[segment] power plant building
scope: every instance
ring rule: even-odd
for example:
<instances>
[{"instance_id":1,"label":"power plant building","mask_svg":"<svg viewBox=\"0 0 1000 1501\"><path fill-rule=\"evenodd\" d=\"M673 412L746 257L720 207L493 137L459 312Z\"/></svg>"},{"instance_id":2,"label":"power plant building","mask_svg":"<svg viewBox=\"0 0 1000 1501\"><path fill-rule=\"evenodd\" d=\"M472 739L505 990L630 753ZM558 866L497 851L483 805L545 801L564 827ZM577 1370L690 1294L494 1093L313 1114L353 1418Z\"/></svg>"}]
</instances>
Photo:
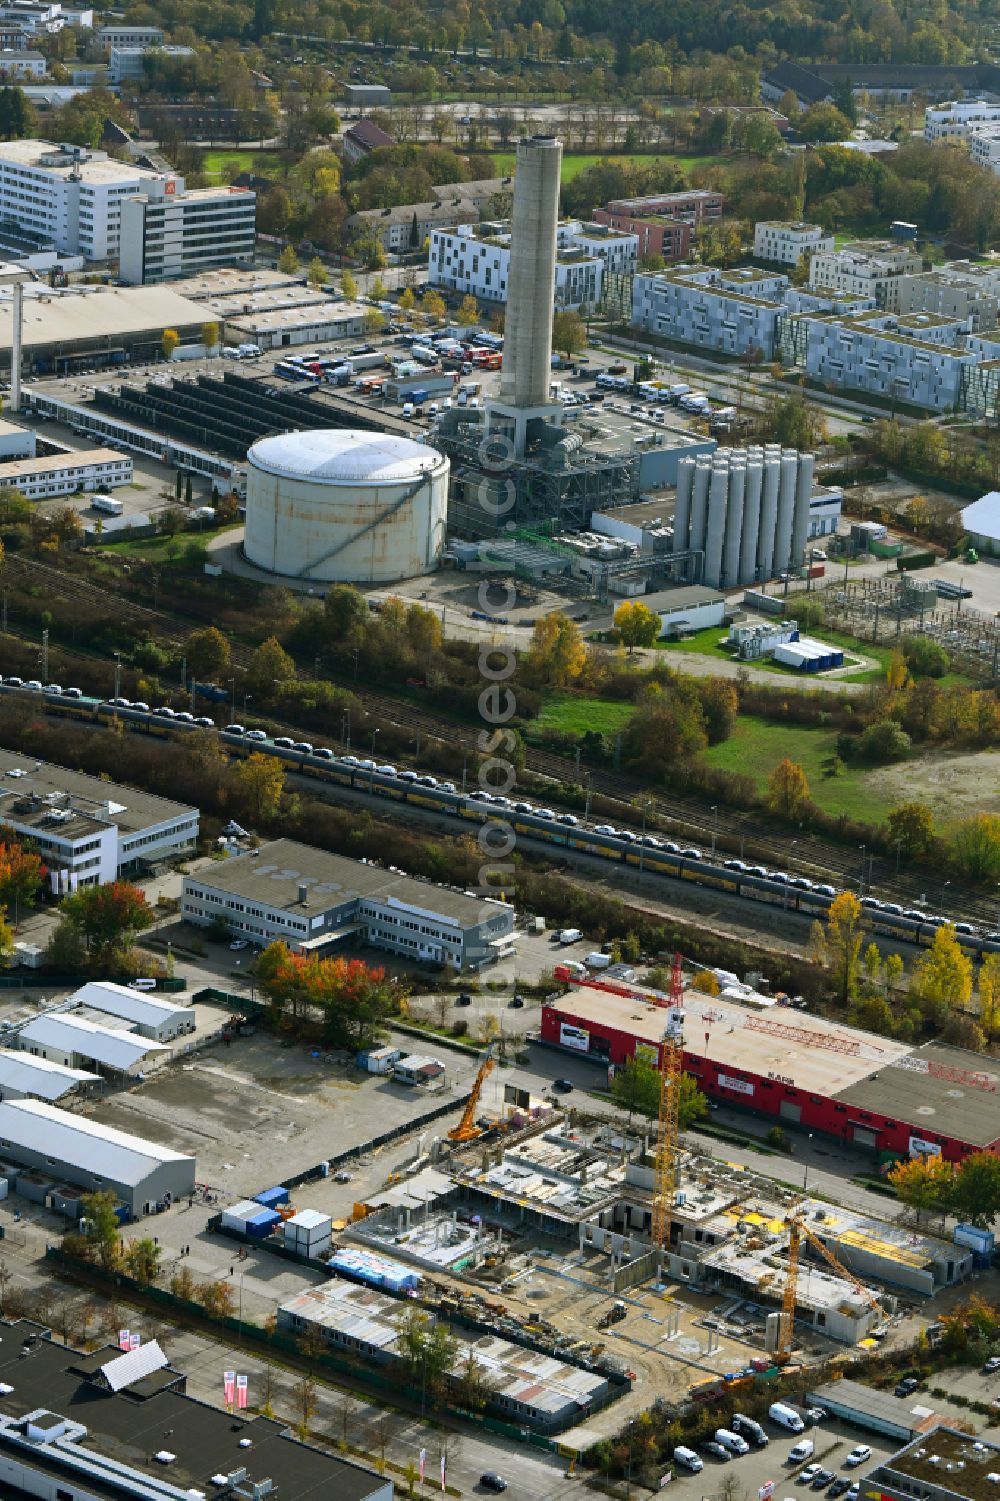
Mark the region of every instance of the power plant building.
<instances>
[{"instance_id":1,"label":"power plant building","mask_svg":"<svg viewBox=\"0 0 1000 1501\"><path fill-rule=\"evenodd\" d=\"M814 456L768 444L736 450L720 449L714 455L682 460L679 465L673 543L675 553L694 553L702 555L701 579L709 588L733 588L766 579L802 564L809 532Z\"/></svg>"},{"instance_id":2,"label":"power plant building","mask_svg":"<svg viewBox=\"0 0 1000 1501\"><path fill-rule=\"evenodd\" d=\"M249 449L244 550L249 561L276 574L325 582L388 583L425 573L437 565L444 542L447 514L449 460L435 449L406 437L366 431L328 428L286 433L261 439Z\"/></svg>"}]
</instances>

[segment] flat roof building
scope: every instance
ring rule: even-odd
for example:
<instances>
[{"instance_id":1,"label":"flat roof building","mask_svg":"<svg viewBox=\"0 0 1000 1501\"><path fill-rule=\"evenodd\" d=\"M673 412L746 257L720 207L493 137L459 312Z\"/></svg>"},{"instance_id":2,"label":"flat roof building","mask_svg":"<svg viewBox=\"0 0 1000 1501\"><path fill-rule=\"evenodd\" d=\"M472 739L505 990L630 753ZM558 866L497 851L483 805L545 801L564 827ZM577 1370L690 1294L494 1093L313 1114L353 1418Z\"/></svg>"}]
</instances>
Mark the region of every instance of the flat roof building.
<instances>
[{"instance_id":1,"label":"flat roof building","mask_svg":"<svg viewBox=\"0 0 1000 1501\"><path fill-rule=\"evenodd\" d=\"M154 361L162 360L162 336L165 328L176 329L183 347L197 345L201 351L201 329L205 319L205 311L167 287L111 287L75 284L64 289L51 289L43 282L25 285L23 320L23 354L25 368L60 374L73 373L82 365L108 366L136 359ZM10 367L13 319L11 293L0 286L0 367ZM2 154L4 146L0 143L0 181L2 185Z\"/></svg>"},{"instance_id":2,"label":"flat roof building","mask_svg":"<svg viewBox=\"0 0 1000 1501\"><path fill-rule=\"evenodd\" d=\"M196 1158L169 1150L156 1143L113 1129L89 1118L67 1112L37 1100L0 1101L0 1156L24 1167L49 1172L88 1191L110 1190L126 1205L133 1219L154 1211L158 1204L168 1203L194 1191Z\"/></svg>"},{"instance_id":3,"label":"flat roof building","mask_svg":"<svg viewBox=\"0 0 1000 1501\"><path fill-rule=\"evenodd\" d=\"M918 1433L905 1448L867 1470L861 1484L890 1501L912 1501L915 1496L924 1501L991 1501L999 1483L995 1477L1000 1471L1000 1446L994 1441L960 1431L943 1423L932 1425L925 1420Z\"/></svg>"},{"instance_id":4,"label":"flat roof building","mask_svg":"<svg viewBox=\"0 0 1000 1501\"><path fill-rule=\"evenodd\" d=\"M45 500L89 490L99 491L131 484L133 477L133 460L111 448L101 447L96 449L75 450L0 462L0 487L15 488L29 500Z\"/></svg>"},{"instance_id":5,"label":"flat roof building","mask_svg":"<svg viewBox=\"0 0 1000 1501\"><path fill-rule=\"evenodd\" d=\"M786 221L759 221L755 224L754 237L754 255L759 259L779 264L797 266L802 257L820 251L832 251L835 245L834 236L826 232L821 225Z\"/></svg>"},{"instance_id":6,"label":"flat roof building","mask_svg":"<svg viewBox=\"0 0 1000 1501\"><path fill-rule=\"evenodd\" d=\"M67 1011L49 1011L31 1020L17 1033L18 1048L42 1060L49 1060L71 1069L85 1065L117 1074L137 1075L150 1056L169 1052L164 1045L129 1029L104 1026L93 1020Z\"/></svg>"},{"instance_id":7,"label":"flat roof building","mask_svg":"<svg viewBox=\"0 0 1000 1501\"><path fill-rule=\"evenodd\" d=\"M39 139L0 142L0 218L49 237L60 251L82 255L89 260L102 261L118 254L121 206L123 199L134 194L158 174L135 164L118 162L103 152L80 146L59 144Z\"/></svg>"},{"instance_id":8,"label":"flat roof building","mask_svg":"<svg viewBox=\"0 0 1000 1501\"><path fill-rule=\"evenodd\" d=\"M331 1453L298 1441L285 1423L241 1411L238 1424L224 1409L184 1395L185 1375L166 1364L154 1340L125 1356L109 1347L85 1354L53 1341L39 1326L23 1322L2 1325L9 1332L0 1350L0 1459L7 1488L19 1494L144 1501L224 1494L236 1501L253 1501L268 1488L283 1501L392 1501L393 1482ZM24 1360L24 1336L37 1337Z\"/></svg>"},{"instance_id":9,"label":"flat roof building","mask_svg":"<svg viewBox=\"0 0 1000 1501\"><path fill-rule=\"evenodd\" d=\"M133 789L0 748L0 821L18 833L30 837L48 865L54 893L109 883L130 870L190 852L198 842L199 811L138 789Z\"/></svg>"},{"instance_id":10,"label":"flat roof building","mask_svg":"<svg viewBox=\"0 0 1000 1501\"><path fill-rule=\"evenodd\" d=\"M148 185L146 191L123 201L121 214L120 278L131 284L156 283L192 275L221 266L253 266L256 246L256 193L234 186L188 190L183 179L171 176L157 179Z\"/></svg>"},{"instance_id":11,"label":"flat roof building","mask_svg":"<svg viewBox=\"0 0 1000 1501\"><path fill-rule=\"evenodd\" d=\"M459 971L484 967L513 952L514 908L502 902L487 900L287 840L276 840L262 846L256 853L222 861L196 875L184 875L182 917L202 927L221 917L233 932L263 946L278 939L298 952L328 948L345 939L364 942L414 961L437 963Z\"/></svg>"}]
</instances>

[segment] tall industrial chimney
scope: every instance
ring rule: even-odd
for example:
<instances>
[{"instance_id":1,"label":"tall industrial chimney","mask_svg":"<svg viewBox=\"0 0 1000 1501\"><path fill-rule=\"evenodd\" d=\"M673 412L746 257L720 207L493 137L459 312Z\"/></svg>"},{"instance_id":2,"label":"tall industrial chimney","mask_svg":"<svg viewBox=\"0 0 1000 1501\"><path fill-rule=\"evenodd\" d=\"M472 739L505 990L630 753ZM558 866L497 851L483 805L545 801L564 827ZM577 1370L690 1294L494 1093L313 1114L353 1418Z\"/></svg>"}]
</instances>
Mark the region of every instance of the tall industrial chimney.
<instances>
[{"instance_id":1,"label":"tall industrial chimney","mask_svg":"<svg viewBox=\"0 0 1000 1501\"><path fill-rule=\"evenodd\" d=\"M517 142L504 347L500 391L500 402L523 408L543 406L549 403L557 234L562 146L556 137L539 135Z\"/></svg>"}]
</instances>

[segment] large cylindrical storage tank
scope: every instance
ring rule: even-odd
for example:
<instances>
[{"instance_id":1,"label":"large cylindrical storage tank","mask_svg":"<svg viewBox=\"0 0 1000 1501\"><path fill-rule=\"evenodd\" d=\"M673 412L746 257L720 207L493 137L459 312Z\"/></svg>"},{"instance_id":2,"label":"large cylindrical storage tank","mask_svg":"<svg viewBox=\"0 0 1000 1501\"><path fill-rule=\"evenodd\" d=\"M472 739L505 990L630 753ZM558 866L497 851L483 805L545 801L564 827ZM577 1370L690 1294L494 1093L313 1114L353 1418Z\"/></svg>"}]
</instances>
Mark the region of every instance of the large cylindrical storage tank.
<instances>
[{"instance_id":1,"label":"large cylindrical storage tank","mask_svg":"<svg viewBox=\"0 0 1000 1501\"><path fill-rule=\"evenodd\" d=\"M449 460L431 447L406 437L346 429L315 429L265 437L249 448L244 551L249 561L277 574L326 582L387 583L422 574L438 565L446 530Z\"/></svg>"}]
</instances>

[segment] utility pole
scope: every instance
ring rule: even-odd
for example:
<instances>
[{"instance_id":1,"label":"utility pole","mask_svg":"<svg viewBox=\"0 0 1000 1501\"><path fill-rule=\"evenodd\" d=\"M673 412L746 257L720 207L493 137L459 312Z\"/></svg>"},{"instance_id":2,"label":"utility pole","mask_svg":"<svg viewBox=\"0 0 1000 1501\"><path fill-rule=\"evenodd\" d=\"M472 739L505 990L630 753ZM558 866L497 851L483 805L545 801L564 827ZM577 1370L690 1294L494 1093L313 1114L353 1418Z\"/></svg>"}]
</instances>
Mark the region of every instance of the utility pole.
<instances>
[{"instance_id":1,"label":"utility pole","mask_svg":"<svg viewBox=\"0 0 1000 1501\"><path fill-rule=\"evenodd\" d=\"M119 650L114 653L115 663L114 697L116 701L120 696L121 674L121 654Z\"/></svg>"},{"instance_id":2,"label":"utility pole","mask_svg":"<svg viewBox=\"0 0 1000 1501\"><path fill-rule=\"evenodd\" d=\"M47 627L42 633L41 670L42 679L43 683L47 683L49 676L49 631Z\"/></svg>"}]
</instances>

